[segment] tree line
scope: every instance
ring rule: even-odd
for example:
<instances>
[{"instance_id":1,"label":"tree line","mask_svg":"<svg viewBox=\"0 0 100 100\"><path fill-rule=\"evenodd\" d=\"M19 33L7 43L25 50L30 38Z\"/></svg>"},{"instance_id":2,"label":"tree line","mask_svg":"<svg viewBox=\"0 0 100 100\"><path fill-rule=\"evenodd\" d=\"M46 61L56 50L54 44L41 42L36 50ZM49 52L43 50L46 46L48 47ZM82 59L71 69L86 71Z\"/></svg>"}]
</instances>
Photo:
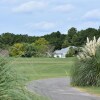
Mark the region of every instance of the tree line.
<instances>
[{"instance_id":1,"label":"tree line","mask_svg":"<svg viewBox=\"0 0 100 100\"><path fill-rule=\"evenodd\" d=\"M73 28L70 28L66 34L62 34L61 32L57 31L58 32L53 32L50 34L49 34L42 36L28 36L27 34L23 35L21 34L17 34L6 32L8 33L2 33L0 36L0 48L7 49L9 49L10 46L10 50L13 51L13 47L17 47L17 48L21 46L22 46L23 49L24 47L24 53L21 54L24 56L28 54L25 54L25 52L31 49L32 50L39 53L40 50L42 55L44 52L49 53L52 51L62 49L60 48L65 48L69 46L75 46L79 47L84 45L86 43L86 39L88 36L91 40L95 35L96 38L100 37L100 28L98 29L93 28L89 28L82 30L78 31L76 28L72 27ZM13 55L12 52L11 55Z\"/></svg>"}]
</instances>

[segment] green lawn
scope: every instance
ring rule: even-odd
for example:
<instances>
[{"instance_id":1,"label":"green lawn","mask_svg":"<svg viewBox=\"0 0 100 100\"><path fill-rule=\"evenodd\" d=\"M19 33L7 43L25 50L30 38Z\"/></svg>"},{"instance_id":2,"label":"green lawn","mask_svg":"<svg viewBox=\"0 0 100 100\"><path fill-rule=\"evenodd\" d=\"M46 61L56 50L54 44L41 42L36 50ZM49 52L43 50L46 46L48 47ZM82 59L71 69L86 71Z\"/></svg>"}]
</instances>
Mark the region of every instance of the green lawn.
<instances>
[{"instance_id":1,"label":"green lawn","mask_svg":"<svg viewBox=\"0 0 100 100\"><path fill-rule=\"evenodd\" d=\"M13 58L11 63L10 65L14 67L17 72L18 73L22 75L22 76L27 78L29 82L30 81L36 79L46 78L57 77L63 77L69 75L69 71L71 66L72 66L75 59L76 58L68 58L64 59L56 58Z\"/></svg>"}]
</instances>

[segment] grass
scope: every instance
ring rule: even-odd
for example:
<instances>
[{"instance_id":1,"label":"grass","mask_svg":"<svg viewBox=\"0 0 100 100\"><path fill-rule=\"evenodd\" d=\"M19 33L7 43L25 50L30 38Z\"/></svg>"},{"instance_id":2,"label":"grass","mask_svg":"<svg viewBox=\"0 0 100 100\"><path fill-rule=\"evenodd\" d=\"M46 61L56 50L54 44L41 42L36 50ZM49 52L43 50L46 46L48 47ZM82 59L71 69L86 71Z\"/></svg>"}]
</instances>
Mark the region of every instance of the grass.
<instances>
[{"instance_id":1,"label":"grass","mask_svg":"<svg viewBox=\"0 0 100 100\"><path fill-rule=\"evenodd\" d=\"M69 71L71 66L72 66L75 60L75 58L71 58L71 57L69 58L62 59L58 58L11 58L11 61L10 66L14 67L17 72L18 75L19 73L22 77L26 77L27 81L25 82L28 82L34 80L46 78L65 77L70 75ZM80 90L88 92L92 94L95 94L100 95L100 87L80 87L79 86Z\"/></svg>"},{"instance_id":2,"label":"grass","mask_svg":"<svg viewBox=\"0 0 100 100\"><path fill-rule=\"evenodd\" d=\"M90 94L94 94L95 95L100 96L100 87L79 87L78 86L79 90L90 93Z\"/></svg>"},{"instance_id":3,"label":"grass","mask_svg":"<svg viewBox=\"0 0 100 100\"><path fill-rule=\"evenodd\" d=\"M23 76L27 78L28 79L27 81L35 80L37 79L48 78L59 77L63 77L69 75L69 71L71 66L72 66L73 62L75 59L76 58L69 58L63 59L55 58L57 59L53 58L13 58L13 62L12 60L11 66L13 66L17 72L18 73Z\"/></svg>"}]
</instances>

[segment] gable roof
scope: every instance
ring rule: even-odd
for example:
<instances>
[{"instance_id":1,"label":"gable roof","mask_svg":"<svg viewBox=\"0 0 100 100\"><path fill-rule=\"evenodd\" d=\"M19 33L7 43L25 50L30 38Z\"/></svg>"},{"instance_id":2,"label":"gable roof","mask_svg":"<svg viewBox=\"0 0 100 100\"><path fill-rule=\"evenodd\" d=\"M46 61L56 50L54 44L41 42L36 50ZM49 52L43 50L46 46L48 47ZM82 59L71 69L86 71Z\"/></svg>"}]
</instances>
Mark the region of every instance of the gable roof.
<instances>
[{"instance_id":1,"label":"gable roof","mask_svg":"<svg viewBox=\"0 0 100 100\"><path fill-rule=\"evenodd\" d=\"M65 55L68 51L70 47L74 47L75 49L75 46L70 46L66 48L62 48L61 50L57 50L53 52L56 54L61 54L65 53Z\"/></svg>"},{"instance_id":2,"label":"gable roof","mask_svg":"<svg viewBox=\"0 0 100 100\"><path fill-rule=\"evenodd\" d=\"M57 50L53 53L58 53L56 54L61 53L67 53L68 49L69 48L64 48L60 50Z\"/></svg>"}]
</instances>

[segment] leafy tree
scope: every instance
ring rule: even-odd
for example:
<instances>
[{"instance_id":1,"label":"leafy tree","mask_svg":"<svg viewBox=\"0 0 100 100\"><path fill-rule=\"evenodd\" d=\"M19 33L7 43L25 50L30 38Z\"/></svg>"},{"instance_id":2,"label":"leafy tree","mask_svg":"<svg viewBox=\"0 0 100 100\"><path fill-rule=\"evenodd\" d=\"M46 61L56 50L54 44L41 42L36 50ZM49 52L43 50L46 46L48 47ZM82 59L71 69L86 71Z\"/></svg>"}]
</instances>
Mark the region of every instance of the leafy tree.
<instances>
[{"instance_id":1,"label":"leafy tree","mask_svg":"<svg viewBox=\"0 0 100 100\"><path fill-rule=\"evenodd\" d=\"M1 43L6 45L9 44L7 45L12 45L14 43L15 39L15 35L12 33L3 33L1 36L0 41Z\"/></svg>"},{"instance_id":2,"label":"leafy tree","mask_svg":"<svg viewBox=\"0 0 100 100\"><path fill-rule=\"evenodd\" d=\"M73 36L75 36L77 32L77 29L73 27L72 28L68 30L68 38L67 38L69 43L72 43Z\"/></svg>"},{"instance_id":3,"label":"leafy tree","mask_svg":"<svg viewBox=\"0 0 100 100\"><path fill-rule=\"evenodd\" d=\"M46 52L48 57L52 57L53 55L54 49L55 47L51 45L48 45L47 47L47 51Z\"/></svg>"},{"instance_id":4,"label":"leafy tree","mask_svg":"<svg viewBox=\"0 0 100 100\"><path fill-rule=\"evenodd\" d=\"M69 46L69 43L67 39L63 42L62 47L63 48L65 48Z\"/></svg>"},{"instance_id":5,"label":"leafy tree","mask_svg":"<svg viewBox=\"0 0 100 100\"><path fill-rule=\"evenodd\" d=\"M32 45L35 47L37 56L45 56L48 49L49 42L46 40L44 39L46 38L39 38L39 39L35 41Z\"/></svg>"},{"instance_id":6,"label":"leafy tree","mask_svg":"<svg viewBox=\"0 0 100 100\"><path fill-rule=\"evenodd\" d=\"M36 50L35 52L35 48L32 44L24 43L18 43L14 44L10 49L9 54L11 56L15 56L26 57L30 57L35 56Z\"/></svg>"},{"instance_id":7,"label":"leafy tree","mask_svg":"<svg viewBox=\"0 0 100 100\"><path fill-rule=\"evenodd\" d=\"M52 33L48 35L44 35L43 37L49 42L49 44L55 47L54 50L57 50L58 48L58 50L62 48L62 44L63 44L66 37L66 35L62 34L58 31L56 32L52 32Z\"/></svg>"},{"instance_id":8,"label":"leafy tree","mask_svg":"<svg viewBox=\"0 0 100 100\"><path fill-rule=\"evenodd\" d=\"M92 28L87 28L89 29L79 31L78 33L79 35L78 34L78 39L79 45L82 45L86 43L86 40L88 36L91 40L95 35L97 38L98 34L98 31L96 29Z\"/></svg>"},{"instance_id":9,"label":"leafy tree","mask_svg":"<svg viewBox=\"0 0 100 100\"><path fill-rule=\"evenodd\" d=\"M70 47L66 55L66 57L73 57L75 54L75 49L72 47Z\"/></svg>"},{"instance_id":10,"label":"leafy tree","mask_svg":"<svg viewBox=\"0 0 100 100\"><path fill-rule=\"evenodd\" d=\"M39 36L35 37L37 36L29 36L26 34L22 35L20 34L16 34L16 35L12 33L6 32L8 33L4 33L0 35L0 45L1 43L0 47L3 48L11 46L17 43L28 43L30 44L37 41L37 44L41 44L45 43L45 40L49 42L50 45L54 47L54 50L58 50L64 48L64 47L73 46L73 45L76 46L81 46L85 44L86 43L86 39L88 36L91 40L93 36L96 36L97 39L100 35L100 28L98 29L92 28L88 28L84 30L77 31L77 29L73 27L68 30L68 34L64 35L66 34L61 34L61 32L57 31L58 32L53 32L50 34L48 34L43 36L37 37Z\"/></svg>"},{"instance_id":11,"label":"leafy tree","mask_svg":"<svg viewBox=\"0 0 100 100\"><path fill-rule=\"evenodd\" d=\"M44 38L39 38L39 39L35 41L35 45L48 45L50 43Z\"/></svg>"},{"instance_id":12,"label":"leafy tree","mask_svg":"<svg viewBox=\"0 0 100 100\"><path fill-rule=\"evenodd\" d=\"M77 42L78 38L77 34L75 34L72 38L72 44L73 46L77 46L78 44L78 40Z\"/></svg>"},{"instance_id":13,"label":"leafy tree","mask_svg":"<svg viewBox=\"0 0 100 100\"><path fill-rule=\"evenodd\" d=\"M24 45L21 43L17 43L15 44L10 48L9 53L10 56L22 56L24 53Z\"/></svg>"},{"instance_id":14,"label":"leafy tree","mask_svg":"<svg viewBox=\"0 0 100 100\"><path fill-rule=\"evenodd\" d=\"M31 57L36 55L36 51L34 46L32 44L28 44L24 43L24 51L23 55L20 56L25 57Z\"/></svg>"}]
</instances>

